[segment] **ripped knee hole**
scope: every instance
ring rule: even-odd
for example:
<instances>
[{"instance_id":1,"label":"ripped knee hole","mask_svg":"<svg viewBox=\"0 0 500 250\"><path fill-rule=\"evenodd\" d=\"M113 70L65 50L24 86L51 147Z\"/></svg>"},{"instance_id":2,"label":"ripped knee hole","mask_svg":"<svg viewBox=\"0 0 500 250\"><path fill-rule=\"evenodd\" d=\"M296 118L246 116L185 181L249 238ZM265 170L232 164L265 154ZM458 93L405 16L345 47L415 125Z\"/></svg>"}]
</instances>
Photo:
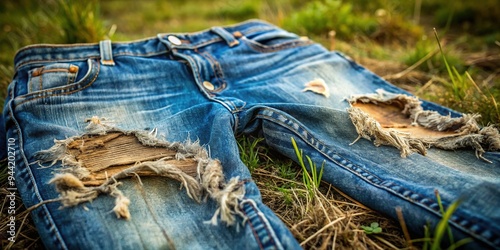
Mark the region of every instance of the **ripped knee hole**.
<instances>
[{"instance_id":1,"label":"ripped knee hole","mask_svg":"<svg viewBox=\"0 0 500 250\"><path fill-rule=\"evenodd\" d=\"M428 148L433 147L448 150L470 147L474 149L477 157L485 161L491 162L482 156L487 151L500 151L500 135L497 129L491 126L480 128L476 120L480 116L475 114L465 114L461 117L453 118L449 116L444 116L435 111L424 110L418 98L406 95L389 93L383 90L378 90L377 93L353 96L348 100L351 106L348 110L350 118L359 136L353 143L362 138L373 140L375 145L389 145L399 149L402 157L406 157L414 152L425 155Z\"/></svg>"},{"instance_id":2,"label":"ripped knee hole","mask_svg":"<svg viewBox=\"0 0 500 250\"><path fill-rule=\"evenodd\" d=\"M188 196L200 203L203 196L207 196L217 201L219 206L210 222L216 225L218 218L229 225L233 225L236 221L235 214L243 215L237 205L243 198L245 192L242 182L236 177L226 182L220 161L209 158L207 151L196 141L176 142L170 142L156 138L154 134L143 131L125 131L106 125L97 117L88 120L87 133L62 140L55 140L55 145L49 149L37 152L35 156L40 163L50 163L50 167L60 161L61 166L49 183L54 184L61 197L63 207L72 206L91 201L103 193L115 197L115 206L113 210L118 218L130 219L131 215L128 209L130 201L119 189L120 179L132 177L148 177L153 176L173 179L180 182L185 189Z\"/></svg>"}]
</instances>

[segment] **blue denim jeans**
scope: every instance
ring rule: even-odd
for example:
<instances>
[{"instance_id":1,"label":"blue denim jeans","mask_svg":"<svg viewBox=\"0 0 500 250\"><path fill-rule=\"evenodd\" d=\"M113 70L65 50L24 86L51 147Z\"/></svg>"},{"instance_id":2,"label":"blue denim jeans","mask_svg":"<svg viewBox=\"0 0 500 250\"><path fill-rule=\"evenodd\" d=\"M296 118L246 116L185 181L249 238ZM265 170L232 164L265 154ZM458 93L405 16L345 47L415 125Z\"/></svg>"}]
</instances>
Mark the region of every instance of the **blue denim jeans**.
<instances>
[{"instance_id":1,"label":"blue denim jeans","mask_svg":"<svg viewBox=\"0 0 500 250\"><path fill-rule=\"evenodd\" d=\"M160 34L156 37L126 43L103 41L97 44L53 45L35 45L20 49L15 58L16 73L9 87L3 114L7 142L15 159L14 175L18 191L27 207L40 204L31 214L47 249L137 249L141 248L216 249L298 249L299 245L282 221L265 205L247 167L240 160L235 135L259 133L270 147L295 160L291 137L318 166L325 162L323 179L372 209L396 218L396 207L401 208L407 224L413 232L422 232L427 222L434 226L442 217L435 194L438 190L445 207L458 200L462 201L450 220L455 239L469 237L475 241L471 246L500 248L500 154L486 149L498 150L493 144L475 138L488 139L482 130L466 130L473 118L464 121L458 113L430 102L420 101L357 64L341 53L328 51L320 45L262 21L252 20L234 26L216 27L196 33L182 34ZM412 121L409 126L393 122L401 114ZM432 115L453 124L443 129L443 123L435 124ZM407 135L418 129L425 130L415 138Z\"/></svg>"}]
</instances>

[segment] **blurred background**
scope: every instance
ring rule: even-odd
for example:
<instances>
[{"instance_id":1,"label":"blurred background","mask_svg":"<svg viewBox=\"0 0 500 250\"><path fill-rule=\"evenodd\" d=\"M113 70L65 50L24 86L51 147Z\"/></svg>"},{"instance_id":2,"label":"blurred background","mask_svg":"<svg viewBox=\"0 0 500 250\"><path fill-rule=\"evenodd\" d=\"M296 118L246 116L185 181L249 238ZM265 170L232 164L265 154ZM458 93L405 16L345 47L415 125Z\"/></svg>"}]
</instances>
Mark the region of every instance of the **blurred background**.
<instances>
[{"instance_id":1,"label":"blurred background","mask_svg":"<svg viewBox=\"0 0 500 250\"><path fill-rule=\"evenodd\" d=\"M42 43L94 43L104 39L123 41L153 37L158 33L199 31L217 25L227 25L253 18L262 19L303 36L307 36L331 50L339 50L382 77L420 97L452 108L461 112L481 114L481 125L500 125L500 4L498 0L466 1L426 0L317 0L313 1L293 0L216 0L212 1L200 0L78 0L1 0L0 5L0 102L3 106L7 86L14 75L13 60L16 51L26 45ZM282 159L263 145L260 139L249 137L238 138L243 162L248 165L254 179L261 189L264 200L292 230L294 236L308 248L321 248L334 245L341 247L378 249L414 247L395 222L386 219L351 199L333 191L333 187L323 185L321 193L311 198L301 195L302 179L299 168L288 159ZM22 229L14 246L2 239L1 248L25 249L42 247L35 229L23 208L19 206L18 219ZM343 216L350 221L339 223L337 227L318 235L322 222L326 221L322 209L317 216L311 212L318 203L318 197L327 197L324 203L333 204L342 209L331 209L345 215L329 212L334 220ZM381 236L368 237L369 232L361 225L370 225L374 221L384 230ZM6 168L1 164L1 184L6 183ZM6 210L2 208L0 220L7 216ZM0 224L1 233L6 232L4 223ZM358 218L350 219L352 214L363 214ZM433 242L429 237L419 242ZM313 234L318 237L311 240ZM0 193L7 192L0 188Z\"/></svg>"}]
</instances>

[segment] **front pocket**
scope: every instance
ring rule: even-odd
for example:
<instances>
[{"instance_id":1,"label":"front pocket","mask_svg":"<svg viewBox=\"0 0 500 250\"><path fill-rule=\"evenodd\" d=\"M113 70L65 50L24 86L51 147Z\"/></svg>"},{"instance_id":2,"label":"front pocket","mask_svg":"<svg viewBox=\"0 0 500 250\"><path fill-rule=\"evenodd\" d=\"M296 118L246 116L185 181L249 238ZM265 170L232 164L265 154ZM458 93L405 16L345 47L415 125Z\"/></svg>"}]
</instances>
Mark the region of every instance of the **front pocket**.
<instances>
[{"instance_id":1,"label":"front pocket","mask_svg":"<svg viewBox=\"0 0 500 250\"><path fill-rule=\"evenodd\" d=\"M28 93L39 91L46 89L63 86L74 83L78 74L79 68L77 65L66 63L56 63L45 66L40 67L33 69L28 72Z\"/></svg>"},{"instance_id":2,"label":"front pocket","mask_svg":"<svg viewBox=\"0 0 500 250\"><path fill-rule=\"evenodd\" d=\"M100 69L100 64L96 61L92 59L88 59L86 62L58 63L49 64L29 70L28 72L27 93L16 97L16 103L22 103L34 99L43 98L60 95L70 95L88 87L97 79Z\"/></svg>"}]
</instances>

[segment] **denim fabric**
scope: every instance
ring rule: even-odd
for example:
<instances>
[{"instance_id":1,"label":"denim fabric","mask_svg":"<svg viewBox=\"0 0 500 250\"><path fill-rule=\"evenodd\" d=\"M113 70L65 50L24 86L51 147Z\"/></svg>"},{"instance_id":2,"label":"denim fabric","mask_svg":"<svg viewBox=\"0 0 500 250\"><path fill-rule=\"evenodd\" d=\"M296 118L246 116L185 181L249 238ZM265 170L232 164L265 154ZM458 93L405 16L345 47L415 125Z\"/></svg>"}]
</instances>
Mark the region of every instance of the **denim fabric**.
<instances>
[{"instance_id":1,"label":"denim fabric","mask_svg":"<svg viewBox=\"0 0 500 250\"><path fill-rule=\"evenodd\" d=\"M219 206L212 198L198 204L179 188L179 182L159 177L143 177L140 184L132 179L123 179L119 189L130 199L130 220L117 219L111 211L114 197L102 195L90 202L60 209L60 202L46 203L31 213L47 249L150 249L174 247L180 249L293 249L301 248L290 232L272 211L262 203L260 194L247 168L240 160L235 134L261 133L268 145L296 160L290 138L294 138L301 149L317 163L325 162L324 180L371 208L396 218L395 207L401 207L407 223L413 232L422 232L425 224L436 225L441 216L435 194L438 189L445 207L460 198L462 202L450 221L456 239L470 237L476 241L471 247L500 247L500 154L489 152L483 154L492 164L478 159L473 150L464 149L452 151L430 149L427 155L414 154L402 159L397 148L386 146L375 147L369 140L362 140L350 145L358 136L346 110L350 106L346 100L350 95L375 93L379 88L391 93L407 93L383 80L340 53L328 51L320 45L262 21L252 20L234 26L217 27L197 33L181 34L161 34L153 38L125 43L112 43L63 45L34 45L20 50L15 58L16 75L9 87L3 114L8 138L14 138L18 143L15 178L19 192L27 207L58 197L54 185L47 184L62 163L43 167L36 163L35 153L51 148L55 141L85 134L89 118L98 117L107 124L125 131L156 131L170 142L198 141L210 154L211 158L220 160L226 180L238 177L245 189L244 197L239 200L240 215L236 215L238 225L228 226L220 221L217 225L208 223ZM329 96L304 90L304 84L321 78L328 87ZM422 107L455 117L461 115L442 106L423 101Z\"/></svg>"}]
</instances>

